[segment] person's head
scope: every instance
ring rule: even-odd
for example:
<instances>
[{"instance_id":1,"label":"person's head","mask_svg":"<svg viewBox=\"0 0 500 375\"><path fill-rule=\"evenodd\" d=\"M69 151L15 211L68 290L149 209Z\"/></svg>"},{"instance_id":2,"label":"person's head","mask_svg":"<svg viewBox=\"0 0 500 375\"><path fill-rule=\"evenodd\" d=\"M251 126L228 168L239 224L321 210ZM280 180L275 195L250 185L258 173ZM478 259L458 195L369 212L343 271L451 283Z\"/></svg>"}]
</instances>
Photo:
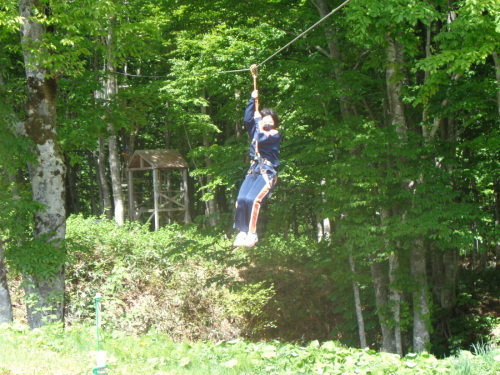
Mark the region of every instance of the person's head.
<instances>
[{"instance_id":1,"label":"person's head","mask_svg":"<svg viewBox=\"0 0 500 375\"><path fill-rule=\"evenodd\" d=\"M266 124L272 124L273 129L277 129L279 125L280 121L278 116L276 112L272 109L267 108L263 108L259 111L262 117L262 121Z\"/></svg>"}]
</instances>

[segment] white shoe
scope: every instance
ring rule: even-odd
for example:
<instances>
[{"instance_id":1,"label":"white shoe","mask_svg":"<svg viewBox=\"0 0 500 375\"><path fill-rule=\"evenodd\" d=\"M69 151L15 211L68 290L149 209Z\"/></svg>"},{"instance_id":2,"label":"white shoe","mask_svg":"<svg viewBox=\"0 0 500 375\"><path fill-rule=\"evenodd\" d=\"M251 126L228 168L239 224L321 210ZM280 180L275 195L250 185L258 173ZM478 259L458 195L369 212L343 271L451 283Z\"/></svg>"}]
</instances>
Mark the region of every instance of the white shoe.
<instances>
[{"instance_id":1,"label":"white shoe","mask_svg":"<svg viewBox=\"0 0 500 375\"><path fill-rule=\"evenodd\" d=\"M233 245L234 247L245 246L245 241L247 237L247 233L245 232L239 232L235 238Z\"/></svg>"},{"instance_id":2,"label":"white shoe","mask_svg":"<svg viewBox=\"0 0 500 375\"><path fill-rule=\"evenodd\" d=\"M252 247L257 243L258 239L258 237L256 233L248 233L244 242L243 246Z\"/></svg>"}]
</instances>

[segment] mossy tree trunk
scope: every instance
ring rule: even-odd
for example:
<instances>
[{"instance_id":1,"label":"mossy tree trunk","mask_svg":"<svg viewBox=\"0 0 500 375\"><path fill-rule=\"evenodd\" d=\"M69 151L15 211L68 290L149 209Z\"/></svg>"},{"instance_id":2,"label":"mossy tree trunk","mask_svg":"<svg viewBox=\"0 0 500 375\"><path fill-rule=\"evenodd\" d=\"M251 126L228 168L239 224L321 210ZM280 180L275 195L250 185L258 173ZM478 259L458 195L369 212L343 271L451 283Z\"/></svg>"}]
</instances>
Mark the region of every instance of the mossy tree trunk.
<instances>
[{"instance_id":1,"label":"mossy tree trunk","mask_svg":"<svg viewBox=\"0 0 500 375\"><path fill-rule=\"evenodd\" d=\"M66 228L65 191L65 166L56 136L56 103L57 81L37 58L44 54L43 45L45 34L49 32L35 14L47 14L48 9L35 0L19 0L19 13L23 20L21 29L23 53L27 83L28 95L26 109L25 131L27 136L33 143L36 162L29 165L29 171L33 200L42 204L43 208L34 213L35 224L34 229L35 246L29 248L31 261L30 267L25 270L24 276L25 290L28 301L27 314L30 327L36 328L51 322L63 320L64 302L64 255L61 249L61 242L65 237ZM52 269L46 269L49 262Z\"/></svg>"}]
</instances>

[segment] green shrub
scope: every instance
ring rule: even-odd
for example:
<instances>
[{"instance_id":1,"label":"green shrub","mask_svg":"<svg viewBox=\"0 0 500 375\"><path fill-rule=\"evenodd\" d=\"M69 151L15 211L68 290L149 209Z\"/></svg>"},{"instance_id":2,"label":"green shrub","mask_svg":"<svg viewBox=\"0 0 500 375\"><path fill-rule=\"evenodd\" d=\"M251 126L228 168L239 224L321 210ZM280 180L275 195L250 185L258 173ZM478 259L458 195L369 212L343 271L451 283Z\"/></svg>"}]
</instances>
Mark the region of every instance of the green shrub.
<instances>
[{"instance_id":1,"label":"green shrub","mask_svg":"<svg viewBox=\"0 0 500 375\"><path fill-rule=\"evenodd\" d=\"M117 329L136 334L147 332L153 328L160 332L166 333L175 340L218 340L256 334L260 330L273 325L263 310L273 295L272 287L266 286L264 282L242 286L237 269L227 265L225 259L231 256L226 250L230 248L228 240L223 237L218 238L201 233L195 226L182 226L172 225L152 233L145 227L132 222L121 227L109 220L90 218L70 217L67 228L68 247L72 261L67 270L68 299L67 318L68 323L90 322L94 319L93 298L98 291L102 296L102 321L105 328L111 330Z\"/></svg>"}]
</instances>

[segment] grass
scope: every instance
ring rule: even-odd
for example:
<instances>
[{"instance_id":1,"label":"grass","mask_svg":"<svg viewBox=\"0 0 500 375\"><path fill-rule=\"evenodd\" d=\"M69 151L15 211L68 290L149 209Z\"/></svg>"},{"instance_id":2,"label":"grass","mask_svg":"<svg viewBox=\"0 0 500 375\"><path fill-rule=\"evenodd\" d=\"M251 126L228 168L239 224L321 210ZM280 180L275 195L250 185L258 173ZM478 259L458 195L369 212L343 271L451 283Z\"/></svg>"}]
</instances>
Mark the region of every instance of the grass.
<instances>
[{"instance_id":1,"label":"grass","mask_svg":"<svg viewBox=\"0 0 500 375\"><path fill-rule=\"evenodd\" d=\"M39 374L87 374L91 364L89 352L91 343L79 332L73 331L66 334L60 327L55 326L41 330L30 331L26 326L19 324L4 325L0 329L0 375L28 374L32 375Z\"/></svg>"},{"instance_id":2,"label":"grass","mask_svg":"<svg viewBox=\"0 0 500 375\"><path fill-rule=\"evenodd\" d=\"M440 360L427 353L410 354L403 358L387 353L349 348L332 341L321 343L314 341L304 346L278 342L246 342L241 340L214 342L189 342L175 343L163 334L153 332L140 336L131 336L119 331L102 333L101 349L107 350L107 373L111 375L140 374L190 374L199 375L224 374L233 375L314 374L381 374L471 374L495 374L500 372L500 350L485 346L475 355L469 352L462 352L458 356ZM76 325L65 329L58 324L31 331L22 323L0 325L0 375L37 374L57 374L70 375L91 374L95 365L95 327Z\"/></svg>"}]
</instances>

